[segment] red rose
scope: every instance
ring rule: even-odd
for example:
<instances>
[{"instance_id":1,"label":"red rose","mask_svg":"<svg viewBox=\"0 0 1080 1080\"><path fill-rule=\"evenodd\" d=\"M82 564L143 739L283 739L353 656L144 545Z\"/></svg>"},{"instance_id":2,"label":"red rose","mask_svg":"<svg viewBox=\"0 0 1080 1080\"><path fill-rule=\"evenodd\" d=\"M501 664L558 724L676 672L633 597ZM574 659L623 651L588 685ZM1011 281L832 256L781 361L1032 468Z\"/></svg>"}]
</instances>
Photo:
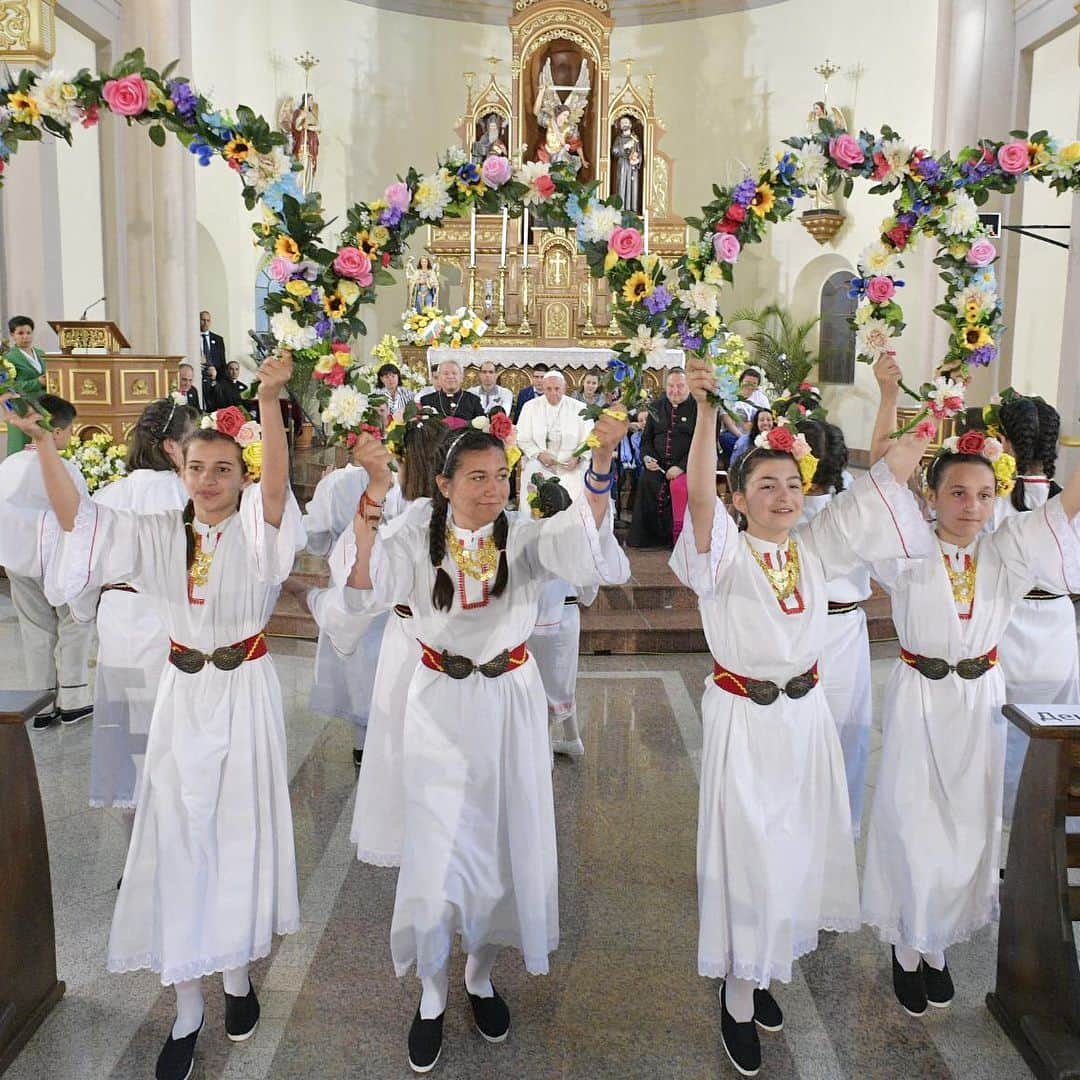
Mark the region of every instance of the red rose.
<instances>
[{"instance_id":1,"label":"red rose","mask_svg":"<svg viewBox=\"0 0 1080 1080\"><path fill-rule=\"evenodd\" d=\"M235 406L229 406L216 412L214 416L216 430L232 438L236 436L247 420L243 412Z\"/></svg>"},{"instance_id":2,"label":"red rose","mask_svg":"<svg viewBox=\"0 0 1080 1080\"><path fill-rule=\"evenodd\" d=\"M728 234L733 234L737 232L739 227L738 223L726 219L715 224L714 229L715 233Z\"/></svg>"},{"instance_id":3,"label":"red rose","mask_svg":"<svg viewBox=\"0 0 1080 1080\"><path fill-rule=\"evenodd\" d=\"M725 219L740 223L745 221L747 212L744 207L737 203L732 203L725 212Z\"/></svg>"},{"instance_id":4,"label":"red rose","mask_svg":"<svg viewBox=\"0 0 1080 1080\"><path fill-rule=\"evenodd\" d=\"M972 430L966 432L959 437L956 448L958 453L965 454L982 455L985 443L985 434L979 431Z\"/></svg>"},{"instance_id":5,"label":"red rose","mask_svg":"<svg viewBox=\"0 0 1080 1080\"><path fill-rule=\"evenodd\" d=\"M542 200L547 200L556 192L555 183L549 175L544 174L536 178L534 185L535 189L540 196Z\"/></svg>"},{"instance_id":6,"label":"red rose","mask_svg":"<svg viewBox=\"0 0 1080 1080\"><path fill-rule=\"evenodd\" d=\"M885 235L893 244L897 249L903 249L908 243L911 231L911 227L903 224L898 224L888 231Z\"/></svg>"},{"instance_id":7,"label":"red rose","mask_svg":"<svg viewBox=\"0 0 1080 1080\"><path fill-rule=\"evenodd\" d=\"M777 426L770 430L767 437L770 449L791 453L795 444L795 438L793 434L787 427L781 426Z\"/></svg>"},{"instance_id":8,"label":"red rose","mask_svg":"<svg viewBox=\"0 0 1080 1080\"><path fill-rule=\"evenodd\" d=\"M502 413L498 413L490 419L490 433L501 441L503 441L513 433L513 426L512 422L508 416Z\"/></svg>"},{"instance_id":9,"label":"red rose","mask_svg":"<svg viewBox=\"0 0 1080 1080\"><path fill-rule=\"evenodd\" d=\"M351 346L346 342L336 341L331 344L331 351L334 353L351 353Z\"/></svg>"}]
</instances>

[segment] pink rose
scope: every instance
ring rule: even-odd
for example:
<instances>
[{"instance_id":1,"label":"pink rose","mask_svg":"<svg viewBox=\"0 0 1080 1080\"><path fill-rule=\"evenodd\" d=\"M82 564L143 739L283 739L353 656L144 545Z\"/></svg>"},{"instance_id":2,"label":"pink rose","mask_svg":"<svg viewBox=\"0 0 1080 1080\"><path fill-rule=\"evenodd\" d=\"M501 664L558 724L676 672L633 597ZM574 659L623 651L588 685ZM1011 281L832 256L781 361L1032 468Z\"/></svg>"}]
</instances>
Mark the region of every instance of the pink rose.
<instances>
[{"instance_id":1,"label":"pink rose","mask_svg":"<svg viewBox=\"0 0 1080 1080\"><path fill-rule=\"evenodd\" d=\"M112 113L126 117L135 117L146 111L149 96L146 82L139 74L133 74L116 80L107 80L102 90L102 95Z\"/></svg>"},{"instance_id":2,"label":"pink rose","mask_svg":"<svg viewBox=\"0 0 1080 1080\"><path fill-rule=\"evenodd\" d=\"M930 440L937 434L937 426L932 420L926 419L917 424L914 430L915 436L920 439Z\"/></svg>"},{"instance_id":3,"label":"pink rose","mask_svg":"<svg viewBox=\"0 0 1080 1080\"><path fill-rule=\"evenodd\" d=\"M984 267L993 262L997 255L996 249L993 243L985 238L979 238L972 244L966 256L966 261L970 264L977 267Z\"/></svg>"},{"instance_id":4,"label":"pink rose","mask_svg":"<svg viewBox=\"0 0 1080 1080\"><path fill-rule=\"evenodd\" d=\"M544 174L537 177L534 183L534 187L542 200L547 200L556 192L555 184L550 175Z\"/></svg>"},{"instance_id":5,"label":"pink rose","mask_svg":"<svg viewBox=\"0 0 1080 1080\"><path fill-rule=\"evenodd\" d=\"M242 425L235 435L235 440L242 448L260 440L260 425L254 421L248 421Z\"/></svg>"},{"instance_id":6,"label":"pink rose","mask_svg":"<svg viewBox=\"0 0 1080 1080\"><path fill-rule=\"evenodd\" d=\"M849 134L844 133L829 140L829 153L836 164L843 168L847 169L862 163L865 159L864 153L857 140Z\"/></svg>"},{"instance_id":7,"label":"pink rose","mask_svg":"<svg viewBox=\"0 0 1080 1080\"><path fill-rule=\"evenodd\" d=\"M867 295L870 301L875 304L883 304L891 300L895 292L895 284L889 276L872 276L867 284Z\"/></svg>"},{"instance_id":8,"label":"pink rose","mask_svg":"<svg viewBox=\"0 0 1080 1080\"><path fill-rule=\"evenodd\" d=\"M482 164L481 173L483 182L489 187L498 188L505 184L512 177L512 165L507 157L493 155L486 158Z\"/></svg>"},{"instance_id":9,"label":"pink rose","mask_svg":"<svg viewBox=\"0 0 1080 1080\"><path fill-rule=\"evenodd\" d=\"M370 286L373 280L373 276L370 259L366 254L354 246L346 246L339 250L333 263L333 269L339 276L353 279L361 286Z\"/></svg>"},{"instance_id":10,"label":"pink rose","mask_svg":"<svg viewBox=\"0 0 1080 1080\"><path fill-rule=\"evenodd\" d=\"M620 227L613 230L608 242L609 250L615 252L618 257L622 259L636 258L644 253L644 243L641 233L633 227L625 228Z\"/></svg>"},{"instance_id":11,"label":"pink rose","mask_svg":"<svg viewBox=\"0 0 1080 1080\"><path fill-rule=\"evenodd\" d=\"M268 270L269 275L276 281L280 283L286 282L290 277L295 264L290 260L282 256L274 256L271 261Z\"/></svg>"},{"instance_id":12,"label":"pink rose","mask_svg":"<svg viewBox=\"0 0 1080 1080\"><path fill-rule=\"evenodd\" d=\"M1027 143L1021 140L1017 140L1003 145L999 150L997 156L998 163L1004 172L1014 175L1022 174L1030 166L1030 158Z\"/></svg>"},{"instance_id":13,"label":"pink rose","mask_svg":"<svg viewBox=\"0 0 1080 1080\"><path fill-rule=\"evenodd\" d=\"M723 232L714 234L713 244L715 256L718 261L725 263L734 264L739 256L741 245L737 237L730 233Z\"/></svg>"},{"instance_id":14,"label":"pink rose","mask_svg":"<svg viewBox=\"0 0 1080 1080\"><path fill-rule=\"evenodd\" d=\"M406 184L402 182L395 182L387 187L384 193L384 197L389 207L403 212L408 209L411 201L411 194Z\"/></svg>"}]
</instances>

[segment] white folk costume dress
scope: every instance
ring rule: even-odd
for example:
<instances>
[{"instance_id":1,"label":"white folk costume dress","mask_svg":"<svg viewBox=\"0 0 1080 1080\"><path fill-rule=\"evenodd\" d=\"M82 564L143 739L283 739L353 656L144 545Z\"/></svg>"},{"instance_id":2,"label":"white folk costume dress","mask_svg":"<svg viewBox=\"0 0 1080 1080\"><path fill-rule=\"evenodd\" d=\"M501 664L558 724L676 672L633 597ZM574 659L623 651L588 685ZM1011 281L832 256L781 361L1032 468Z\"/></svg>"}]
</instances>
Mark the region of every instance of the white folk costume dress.
<instances>
[{"instance_id":1,"label":"white folk costume dress","mask_svg":"<svg viewBox=\"0 0 1080 1080\"><path fill-rule=\"evenodd\" d=\"M870 577L867 567L860 565L847 574L830 579L827 584L829 615L826 625L827 634L821 655L821 681L840 739L847 779L853 833L856 840L860 837L868 765L872 716L872 695L869 640L866 613L859 604L871 595ZM804 521L813 520L837 493L804 497ZM855 479L845 472L845 490L850 488Z\"/></svg>"},{"instance_id":2,"label":"white folk costume dress","mask_svg":"<svg viewBox=\"0 0 1080 1080\"><path fill-rule=\"evenodd\" d=\"M858 887L844 763L835 724L820 684L798 699L782 695L768 706L729 692L709 678L702 703L703 745L697 850L699 921L698 971L703 977L736 977L765 986L772 980L790 981L793 960L816 947L820 929L855 930L860 926ZM913 497L882 461L843 498L833 500L807 525L797 528L782 548L740 532L720 501L716 500L709 553L697 553L693 527L686 525L669 563L680 580L698 594L702 621L713 658L729 672L782 685L821 662L827 635L827 579L849 573L859 561L896 554L919 555L929 544ZM780 570L790 557L792 537L797 544L801 568L796 592L781 602L752 553L753 546L767 566Z\"/></svg>"},{"instance_id":3,"label":"white folk costume dress","mask_svg":"<svg viewBox=\"0 0 1080 1080\"><path fill-rule=\"evenodd\" d=\"M1005 700L1005 678L999 664L973 680L951 673L935 682L898 658L886 689L881 761L870 822L863 886L863 920L879 929L882 940L929 954L963 940L997 917L1006 726L999 709ZM1000 645L1018 602L1034 586L1057 592L1080 590L1080 532L1066 518L1058 498L1039 510L1017 515L963 549L934 539L940 550L926 560L875 563L871 574L888 589L900 644L912 654L943 659L954 665L962 659L981 657ZM975 566L973 602L955 600L945 560L957 575Z\"/></svg>"},{"instance_id":4,"label":"white folk costume dress","mask_svg":"<svg viewBox=\"0 0 1080 1080\"><path fill-rule=\"evenodd\" d=\"M91 749L90 806L134 808L146 752L148 733L161 677L169 656L169 636L154 601L132 590L130 583L111 580L101 592L92 588L71 602L74 615L84 621L97 620L98 642ZM183 509L189 497L176 472L139 469L97 491L94 502L111 508L145 515Z\"/></svg>"},{"instance_id":5,"label":"white folk costume dress","mask_svg":"<svg viewBox=\"0 0 1080 1080\"><path fill-rule=\"evenodd\" d=\"M518 948L530 973L547 973L549 955L559 941L556 840L544 690L532 658L491 679L476 671L460 680L421 664L415 668L407 698L403 751L405 806L404 844L391 933L391 949L397 974L403 975L415 964L419 977L435 976L446 965L455 934L470 953L487 944ZM489 597L489 585L460 573L449 552L443 564L457 588L451 611L436 611L431 600L435 571L426 558L431 504L421 499L381 531L371 559L375 602L385 604L406 603L412 611L409 631L438 656L443 650L483 663L528 641L536 620L540 590L556 573L582 586L626 581L630 569L613 536L610 512L599 530L584 499L547 521L511 514L506 549L510 582L500 598ZM492 525L473 533L452 525L452 533L474 552L492 532Z\"/></svg>"},{"instance_id":6,"label":"white folk costume dress","mask_svg":"<svg viewBox=\"0 0 1080 1080\"><path fill-rule=\"evenodd\" d=\"M383 629L383 620L373 620L352 654L347 657L336 649L321 624L309 703L312 710L323 715L345 719L356 727L356 746L364 747L370 710L375 671ZM343 562L340 551L334 547L340 537L350 532L359 500L369 484L368 474L362 467L349 464L323 477L319 482L305 510L304 525L308 537L306 550L313 555L330 556L331 587L339 587L350 572L352 564ZM318 611L322 602L320 596L309 594L309 602L318 623Z\"/></svg>"},{"instance_id":7,"label":"white folk costume dress","mask_svg":"<svg viewBox=\"0 0 1080 1080\"><path fill-rule=\"evenodd\" d=\"M1064 704L1080 702L1080 660L1078 656L1075 608L1070 597L1062 594L1049 595L1036 589L1036 595L1030 595L1019 601L999 646L1000 665L1006 682L1006 702L1022 704ZM1004 817L1011 819L1029 738L1017 725L1008 723L1005 774ZM1051 482L1044 476L1024 476L1024 501L1029 510L1035 510L1047 503ZM1020 513L1012 504L1011 496L997 498L992 524L995 528Z\"/></svg>"},{"instance_id":8,"label":"white folk costume dress","mask_svg":"<svg viewBox=\"0 0 1080 1080\"><path fill-rule=\"evenodd\" d=\"M542 590L536 625L529 639L529 649L539 668L547 700L549 733L553 744L563 752L580 754L584 752L576 711L576 685L579 666L580 624L580 605L589 606L597 597L598 587L578 588L561 579L556 579L547 583Z\"/></svg>"},{"instance_id":9,"label":"white folk costume dress","mask_svg":"<svg viewBox=\"0 0 1080 1080\"><path fill-rule=\"evenodd\" d=\"M192 675L166 664L152 719L133 832L113 919L108 951L108 970L118 972L146 968L159 972L165 985L239 966L269 954L273 935L297 931L299 914L282 695L270 656L262 655L226 672L209 663ZM155 606L173 642L206 653L256 636L265 626L304 538L298 506L289 495L280 529L265 523L259 484L244 489L239 512L215 526L195 525L205 552L214 551L206 586L192 584L187 570L185 532L180 512L138 516L82 500L76 523L54 565L59 571L57 586L71 596L109 582L127 581Z\"/></svg>"},{"instance_id":10,"label":"white folk costume dress","mask_svg":"<svg viewBox=\"0 0 1080 1080\"><path fill-rule=\"evenodd\" d=\"M584 491L584 476L589 460L587 454L574 461L574 450L586 440L594 424L580 415L584 407L581 402L564 395L557 406L553 406L541 395L526 402L521 411L517 426L517 445L524 455L520 485L520 510L528 513L527 488L534 475L557 476L572 498L577 499ZM538 455L544 452L553 455L562 467L556 470L545 467L538 461Z\"/></svg>"}]
</instances>

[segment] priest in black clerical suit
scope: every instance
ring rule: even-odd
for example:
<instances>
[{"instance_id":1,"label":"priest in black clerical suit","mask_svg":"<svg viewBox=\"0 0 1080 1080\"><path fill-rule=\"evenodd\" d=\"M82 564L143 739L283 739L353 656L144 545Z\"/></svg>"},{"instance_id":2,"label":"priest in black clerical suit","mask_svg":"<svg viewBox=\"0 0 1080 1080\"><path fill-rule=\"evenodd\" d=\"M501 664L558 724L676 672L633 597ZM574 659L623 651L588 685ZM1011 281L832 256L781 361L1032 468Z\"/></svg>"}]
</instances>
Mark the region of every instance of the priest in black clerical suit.
<instances>
[{"instance_id":1,"label":"priest in black clerical suit","mask_svg":"<svg viewBox=\"0 0 1080 1080\"><path fill-rule=\"evenodd\" d=\"M434 383L436 388L433 392L423 395L419 400L420 405L431 407L443 418L456 418L466 423L483 414L483 407L477 395L462 390L463 367L455 360L445 360L439 363Z\"/></svg>"},{"instance_id":2,"label":"priest in black clerical suit","mask_svg":"<svg viewBox=\"0 0 1080 1080\"><path fill-rule=\"evenodd\" d=\"M675 368L667 377L665 395L651 407L642 434L640 448L644 466L638 481L630 531L627 542L630 547L671 547L673 543L673 504L671 487L673 479L683 485L681 497L677 498L679 516L685 513L685 475L690 447L697 417L696 402L690 397L685 372Z\"/></svg>"}]
</instances>

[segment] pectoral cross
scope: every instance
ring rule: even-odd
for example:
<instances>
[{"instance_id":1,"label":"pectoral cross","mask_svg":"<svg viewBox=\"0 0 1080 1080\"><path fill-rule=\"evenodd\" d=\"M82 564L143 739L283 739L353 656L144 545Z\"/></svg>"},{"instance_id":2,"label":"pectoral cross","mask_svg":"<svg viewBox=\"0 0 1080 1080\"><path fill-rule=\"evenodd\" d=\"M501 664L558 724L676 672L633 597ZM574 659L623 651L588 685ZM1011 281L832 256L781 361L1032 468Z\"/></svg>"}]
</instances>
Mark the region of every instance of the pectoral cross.
<instances>
[{"instance_id":1,"label":"pectoral cross","mask_svg":"<svg viewBox=\"0 0 1080 1080\"><path fill-rule=\"evenodd\" d=\"M553 285L560 286L566 283L564 276L564 270L568 269L569 261L566 255L560 250L556 250L551 257L551 261L553 269Z\"/></svg>"}]
</instances>

